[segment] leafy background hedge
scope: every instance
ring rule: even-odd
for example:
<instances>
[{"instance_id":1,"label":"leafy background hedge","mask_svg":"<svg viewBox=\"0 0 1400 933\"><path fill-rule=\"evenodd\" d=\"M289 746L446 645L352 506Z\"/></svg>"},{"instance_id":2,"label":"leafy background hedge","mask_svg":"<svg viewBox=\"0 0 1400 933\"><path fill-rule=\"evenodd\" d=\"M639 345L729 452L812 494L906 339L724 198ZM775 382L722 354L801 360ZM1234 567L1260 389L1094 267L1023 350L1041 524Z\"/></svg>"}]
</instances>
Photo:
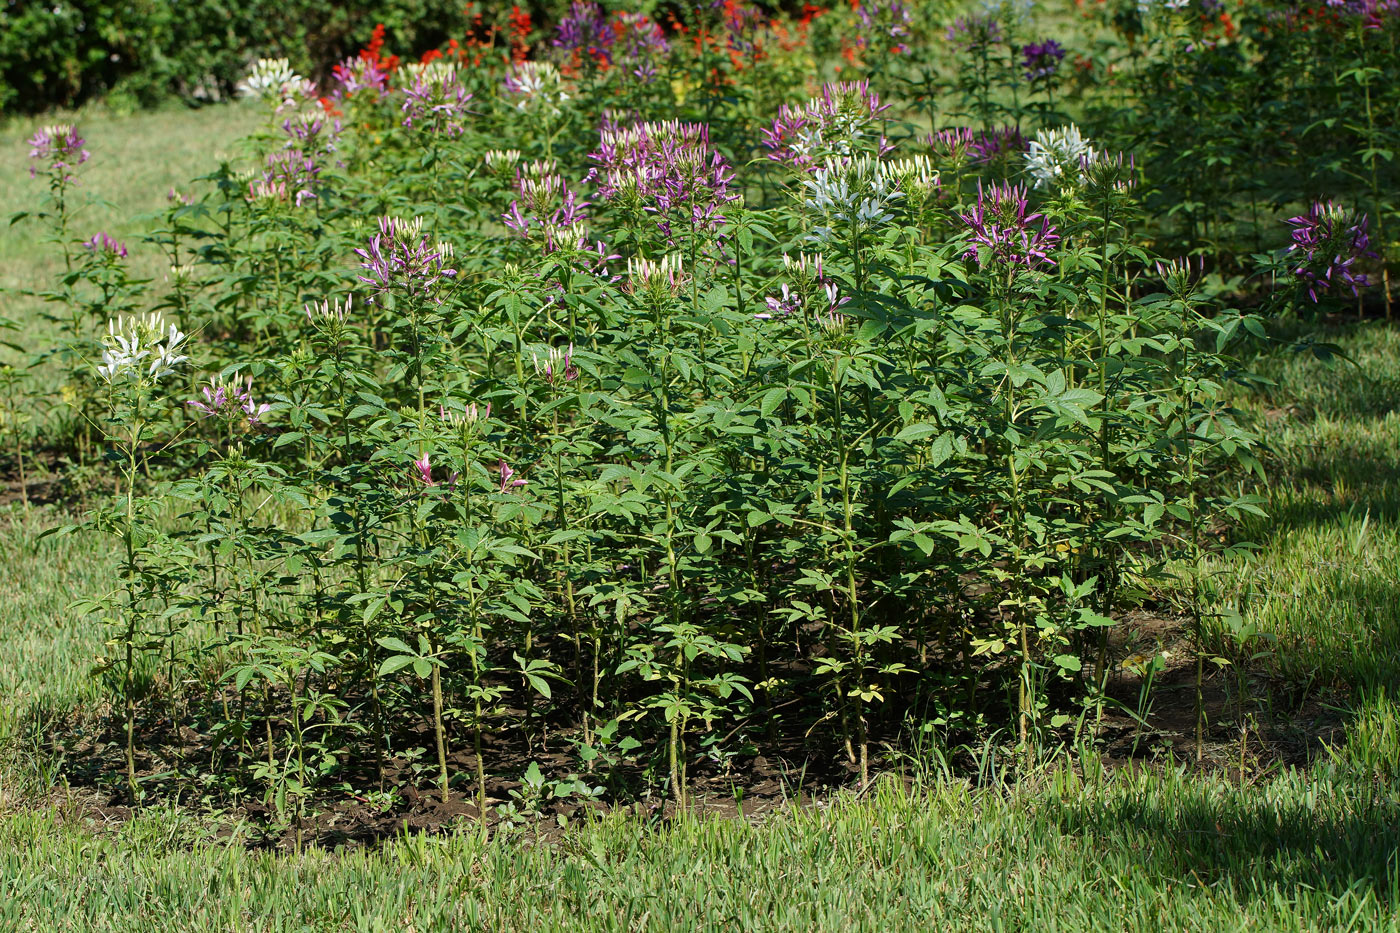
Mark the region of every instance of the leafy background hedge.
<instances>
[{"instance_id":1,"label":"leafy background hedge","mask_svg":"<svg viewBox=\"0 0 1400 933\"><path fill-rule=\"evenodd\" d=\"M135 0L0 0L0 115L37 113L51 108L73 106L94 97L108 95L115 106L149 106L175 95L192 103L229 97L253 58L284 55L301 74L324 75L332 65L365 45L377 23L384 23L396 49L417 53L443 43L452 29L465 29L471 17L461 0Z\"/></svg>"}]
</instances>

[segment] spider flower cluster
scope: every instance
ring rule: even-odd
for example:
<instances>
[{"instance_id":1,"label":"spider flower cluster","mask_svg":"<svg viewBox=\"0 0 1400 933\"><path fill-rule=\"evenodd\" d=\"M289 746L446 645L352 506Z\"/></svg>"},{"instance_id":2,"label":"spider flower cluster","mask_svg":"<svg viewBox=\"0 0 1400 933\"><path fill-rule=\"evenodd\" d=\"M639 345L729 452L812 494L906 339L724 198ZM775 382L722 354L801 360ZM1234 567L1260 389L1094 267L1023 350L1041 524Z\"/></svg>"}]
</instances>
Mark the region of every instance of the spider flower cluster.
<instances>
[{"instance_id":1,"label":"spider flower cluster","mask_svg":"<svg viewBox=\"0 0 1400 933\"><path fill-rule=\"evenodd\" d=\"M294 114L283 121L281 128L287 139L286 148L316 155L332 155L337 151L338 141L342 128L340 121L330 117L323 111L307 111Z\"/></svg>"},{"instance_id":2,"label":"spider flower cluster","mask_svg":"<svg viewBox=\"0 0 1400 933\"><path fill-rule=\"evenodd\" d=\"M988 165L1024 152L1028 149L1028 143L1019 129L1013 126L1006 126L979 131L973 138L968 147L970 162L981 165Z\"/></svg>"},{"instance_id":3,"label":"spider flower cluster","mask_svg":"<svg viewBox=\"0 0 1400 933\"><path fill-rule=\"evenodd\" d=\"M1022 47L1022 63L1026 79L1030 81L1048 81L1054 78L1066 53L1062 46L1055 40L1051 39L1040 43L1030 43Z\"/></svg>"},{"instance_id":4,"label":"spider flower cluster","mask_svg":"<svg viewBox=\"0 0 1400 933\"><path fill-rule=\"evenodd\" d=\"M726 223L723 207L739 197L729 189L734 174L725 157L711 146L707 124L666 121L604 126L600 133L600 147L589 156L598 165L589 175L597 180L599 195L604 201L618 203L623 209L635 215L643 213L653 216L660 232L674 245L679 227L697 233L713 234Z\"/></svg>"},{"instance_id":5,"label":"spider flower cluster","mask_svg":"<svg viewBox=\"0 0 1400 933\"><path fill-rule=\"evenodd\" d=\"M212 378L201 390L201 397L187 402L188 406L205 418L216 418L234 425L241 424L251 428L259 426L264 415L272 409L270 403L257 403L252 394L252 376L239 382L224 383Z\"/></svg>"},{"instance_id":6,"label":"spider flower cluster","mask_svg":"<svg viewBox=\"0 0 1400 933\"><path fill-rule=\"evenodd\" d=\"M126 246L105 232L98 232L82 244L94 257L104 260L113 260L128 257L128 252Z\"/></svg>"},{"instance_id":7,"label":"spider flower cluster","mask_svg":"<svg viewBox=\"0 0 1400 933\"><path fill-rule=\"evenodd\" d=\"M363 247L354 251L362 259L361 266L368 274L359 276L361 281L371 286L380 295L393 293L412 299L440 300L439 289L444 281L455 277L456 271L446 266L448 250L441 243L433 244L423 232L421 218L406 221L399 218L385 216L380 218L377 231Z\"/></svg>"},{"instance_id":8,"label":"spider flower cluster","mask_svg":"<svg viewBox=\"0 0 1400 933\"><path fill-rule=\"evenodd\" d=\"M89 154L84 141L72 124L55 124L41 128L28 141L30 148L29 156L31 160L30 176L34 177L42 171L55 180L66 183L75 180L74 170L88 160Z\"/></svg>"},{"instance_id":9,"label":"spider flower cluster","mask_svg":"<svg viewBox=\"0 0 1400 933\"><path fill-rule=\"evenodd\" d=\"M1071 187L1084 181L1084 167L1097 160L1099 154L1076 125L1070 124L1059 128L1039 130L1029 144L1026 154L1026 170L1032 179L1035 188L1042 189Z\"/></svg>"},{"instance_id":10,"label":"spider flower cluster","mask_svg":"<svg viewBox=\"0 0 1400 933\"><path fill-rule=\"evenodd\" d=\"M179 352L188 337L173 324L168 324L159 312L143 316L123 316L109 320L108 331L103 338L103 359L97 370L98 377L111 386L124 382L153 386L172 373L189 358Z\"/></svg>"},{"instance_id":11,"label":"spider flower cluster","mask_svg":"<svg viewBox=\"0 0 1400 933\"><path fill-rule=\"evenodd\" d=\"M419 68L412 85L404 90L405 97L402 107L402 124L409 128L416 128L455 138L463 133L469 112L468 105L474 95L461 84L455 67L443 66L441 62L433 62L428 66Z\"/></svg>"},{"instance_id":12,"label":"spider flower cluster","mask_svg":"<svg viewBox=\"0 0 1400 933\"><path fill-rule=\"evenodd\" d=\"M503 219L505 225L521 237L541 239L546 253L578 244L585 238L584 224L586 201L580 201L558 170L558 164L553 160L540 160L520 166L516 175L516 196Z\"/></svg>"},{"instance_id":13,"label":"spider flower cluster","mask_svg":"<svg viewBox=\"0 0 1400 933\"><path fill-rule=\"evenodd\" d=\"M945 38L963 51L978 53L984 53L1003 41L1003 33L1000 23L993 15L958 17L947 30Z\"/></svg>"},{"instance_id":14,"label":"spider flower cluster","mask_svg":"<svg viewBox=\"0 0 1400 933\"><path fill-rule=\"evenodd\" d=\"M257 97L274 106L278 111L297 108L303 103L314 100L316 95L315 84L295 72L286 58L262 58L255 62L244 79L238 86L238 90L245 96Z\"/></svg>"},{"instance_id":15,"label":"spider flower cluster","mask_svg":"<svg viewBox=\"0 0 1400 933\"><path fill-rule=\"evenodd\" d=\"M769 127L762 132L768 159L788 164L802 171L815 171L819 165L833 157L848 157L862 153L882 155L890 150L880 125L883 114L888 108L870 88L868 81L826 83L818 96L812 98L801 108L783 104Z\"/></svg>"},{"instance_id":16,"label":"spider flower cluster","mask_svg":"<svg viewBox=\"0 0 1400 933\"><path fill-rule=\"evenodd\" d=\"M571 96L559 69L553 63L536 61L525 61L511 64L502 87L504 95L519 111L558 114L562 106Z\"/></svg>"},{"instance_id":17,"label":"spider flower cluster","mask_svg":"<svg viewBox=\"0 0 1400 933\"><path fill-rule=\"evenodd\" d=\"M1287 251L1294 261L1293 273L1306 289L1311 301L1317 303L1319 294L1335 287L1349 288L1353 296L1370 283L1364 274L1353 271L1355 264L1363 258L1374 258L1376 254L1370 248L1367 215L1347 212L1333 202L1314 202L1305 214L1286 220L1291 227L1292 244Z\"/></svg>"},{"instance_id":18,"label":"spider flower cluster","mask_svg":"<svg viewBox=\"0 0 1400 933\"><path fill-rule=\"evenodd\" d=\"M682 257L678 255L667 255L658 260L653 260L642 257L635 257L628 260L626 290L654 304L659 304L679 294L688 280L684 268Z\"/></svg>"},{"instance_id":19,"label":"spider flower cluster","mask_svg":"<svg viewBox=\"0 0 1400 933\"><path fill-rule=\"evenodd\" d=\"M895 178L883 164L868 156L863 156L844 163L829 163L817 169L810 178L803 181L802 186L805 191L804 205L822 215L826 223L813 228L813 238L824 242L836 236L837 229L857 233L879 226L893 219L892 205L905 196Z\"/></svg>"},{"instance_id":20,"label":"spider flower cluster","mask_svg":"<svg viewBox=\"0 0 1400 933\"><path fill-rule=\"evenodd\" d=\"M831 330L830 325L840 319L845 320L838 310L850 300L842 295L838 284L825 274L823 255L799 253L796 259L785 253L783 257L784 267L793 283L782 282L780 294L768 296L765 301L768 311L755 314L755 318L761 320L784 319L800 313L811 311L826 330Z\"/></svg>"},{"instance_id":21,"label":"spider flower cluster","mask_svg":"<svg viewBox=\"0 0 1400 933\"><path fill-rule=\"evenodd\" d=\"M1027 193L1024 187L1007 183L984 188L979 184L977 201L969 212L958 216L973 234L965 258L983 268L1000 267L1010 271L1034 269L1055 264L1049 255L1061 239L1058 232L1042 214L1029 212Z\"/></svg>"},{"instance_id":22,"label":"spider flower cluster","mask_svg":"<svg viewBox=\"0 0 1400 933\"><path fill-rule=\"evenodd\" d=\"M549 385L554 385L559 382L569 382L577 380L580 375L580 370L573 360L574 347L571 343L565 348L550 346L542 357L538 352L531 352L531 359L536 375Z\"/></svg>"},{"instance_id":23,"label":"spider flower cluster","mask_svg":"<svg viewBox=\"0 0 1400 933\"><path fill-rule=\"evenodd\" d=\"M249 200L256 202L273 203L290 203L300 208L306 201L317 198L316 189L320 169L315 159L296 149L288 149L268 154L261 176L249 181Z\"/></svg>"},{"instance_id":24,"label":"spider flower cluster","mask_svg":"<svg viewBox=\"0 0 1400 933\"><path fill-rule=\"evenodd\" d=\"M875 48L895 54L905 54L910 50L907 41L911 36L913 17L909 7L900 0L868 0L857 7L859 34L856 41L861 48Z\"/></svg>"}]
</instances>

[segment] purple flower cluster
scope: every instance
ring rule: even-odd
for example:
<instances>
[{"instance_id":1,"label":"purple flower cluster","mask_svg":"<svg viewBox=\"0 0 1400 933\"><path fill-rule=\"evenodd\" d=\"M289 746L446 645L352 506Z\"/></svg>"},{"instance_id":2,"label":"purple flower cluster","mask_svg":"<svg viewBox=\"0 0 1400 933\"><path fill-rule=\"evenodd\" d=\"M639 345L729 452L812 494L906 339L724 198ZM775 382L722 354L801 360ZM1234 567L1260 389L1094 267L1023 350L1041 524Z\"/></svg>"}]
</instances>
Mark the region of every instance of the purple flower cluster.
<instances>
[{"instance_id":1,"label":"purple flower cluster","mask_svg":"<svg viewBox=\"0 0 1400 933\"><path fill-rule=\"evenodd\" d=\"M330 118L322 112L303 112L284 120L281 128L288 138L288 147L300 150L305 153L314 153L320 155L329 155L337 152L337 142L342 128L339 120Z\"/></svg>"},{"instance_id":2,"label":"purple flower cluster","mask_svg":"<svg viewBox=\"0 0 1400 933\"><path fill-rule=\"evenodd\" d=\"M382 99L388 93L389 73L386 67L378 61L368 58L352 57L333 67L332 72L333 83L332 96L335 100L343 100L354 96L362 91L370 91L375 101Z\"/></svg>"},{"instance_id":3,"label":"purple flower cluster","mask_svg":"<svg viewBox=\"0 0 1400 933\"><path fill-rule=\"evenodd\" d=\"M724 224L723 206L739 197L728 190L734 174L725 157L710 146L708 125L674 120L619 126L609 121L600 132L600 147L589 156L599 166L590 171L590 179L597 178L600 198L631 210L653 214L661 232L673 245L675 241L674 224L712 234Z\"/></svg>"},{"instance_id":4,"label":"purple flower cluster","mask_svg":"<svg viewBox=\"0 0 1400 933\"><path fill-rule=\"evenodd\" d=\"M204 400L192 400L186 403L205 417L216 417L232 422L244 421L250 429L261 424L261 419L271 408L270 403L256 403L251 393L252 377L247 377L246 381L229 386L212 379L201 391Z\"/></svg>"},{"instance_id":5,"label":"purple flower cluster","mask_svg":"<svg viewBox=\"0 0 1400 933\"><path fill-rule=\"evenodd\" d=\"M440 133L452 138L460 136L464 131L469 102L473 96L459 81L455 69L446 69L439 73L420 74L411 87L405 90L402 125L408 128L418 127L432 133Z\"/></svg>"},{"instance_id":6,"label":"purple flower cluster","mask_svg":"<svg viewBox=\"0 0 1400 933\"><path fill-rule=\"evenodd\" d=\"M1377 30L1384 28L1384 17L1396 18L1400 16L1400 0L1327 0L1328 7L1345 15L1361 19L1364 29Z\"/></svg>"},{"instance_id":7,"label":"purple flower cluster","mask_svg":"<svg viewBox=\"0 0 1400 933\"><path fill-rule=\"evenodd\" d=\"M994 16L972 16L957 18L946 32L946 39L965 51L972 52L984 52L1002 41L1003 36L1000 24Z\"/></svg>"},{"instance_id":8,"label":"purple flower cluster","mask_svg":"<svg viewBox=\"0 0 1400 933\"><path fill-rule=\"evenodd\" d=\"M1338 285L1349 288L1354 297L1360 288L1370 284L1364 274L1353 272L1352 268L1361 258L1373 258L1377 255L1369 249L1368 220L1365 214L1348 214L1339 206L1331 202L1314 202L1306 213L1286 220L1292 228L1289 254L1297 254L1300 260L1292 271L1307 290L1310 298L1316 304L1319 293Z\"/></svg>"},{"instance_id":9,"label":"purple flower cluster","mask_svg":"<svg viewBox=\"0 0 1400 933\"><path fill-rule=\"evenodd\" d=\"M909 37L913 20L909 7L900 0L867 0L858 6L859 29L858 46L863 49L874 46L896 54L905 54L909 50L905 40Z\"/></svg>"},{"instance_id":10,"label":"purple flower cluster","mask_svg":"<svg viewBox=\"0 0 1400 933\"><path fill-rule=\"evenodd\" d=\"M84 247L90 251L94 256L107 259L127 258L128 252L125 246L105 232L99 232L83 243Z\"/></svg>"},{"instance_id":11,"label":"purple flower cluster","mask_svg":"<svg viewBox=\"0 0 1400 933\"><path fill-rule=\"evenodd\" d=\"M36 132L27 142L31 146L29 157L32 161L30 172L31 178L36 176L41 169L56 181L66 184L75 180L74 170L88 160L90 154L85 148L85 140L79 136L75 127L66 123L44 127Z\"/></svg>"},{"instance_id":12,"label":"purple flower cluster","mask_svg":"<svg viewBox=\"0 0 1400 933\"><path fill-rule=\"evenodd\" d=\"M269 154L261 178L249 182L249 196L251 200L266 200L281 203L292 202L299 208L308 200L316 198L315 187L317 183L320 169L315 159L295 148Z\"/></svg>"},{"instance_id":13,"label":"purple flower cluster","mask_svg":"<svg viewBox=\"0 0 1400 933\"><path fill-rule=\"evenodd\" d=\"M517 195L503 219L506 226L521 237L530 238L533 233L542 238L545 252L549 253L565 247L576 247L586 242L583 223L588 202L579 200L557 168L557 162L545 160L521 166L517 173L515 186Z\"/></svg>"},{"instance_id":14,"label":"purple flower cluster","mask_svg":"<svg viewBox=\"0 0 1400 933\"><path fill-rule=\"evenodd\" d=\"M434 246L421 231L421 221L409 222L382 216L379 223L379 232L370 239L365 248L354 251L362 259L361 266L370 274L359 276L360 280L372 286L380 294L392 292L412 298L439 300L437 290L441 282L456 276L456 270L445 267L447 250L440 244Z\"/></svg>"},{"instance_id":15,"label":"purple flower cluster","mask_svg":"<svg viewBox=\"0 0 1400 933\"><path fill-rule=\"evenodd\" d=\"M1066 53L1062 46L1055 40L1051 39L1041 43L1030 43L1022 48L1022 63L1025 69L1025 77L1031 81L1048 81L1055 76Z\"/></svg>"},{"instance_id":16,"label":"purple flower cluster","mask_svg":"<svg viewBox=\"0 0 1400 933\"><path fill-rule=\"evenodd\" d=\"M769 311L753 315L758 320L784 319L810 308L821 323L828 329L830 324L845 317L838 310L850 300L841 294L838 284L826 276L821 254L811 255L802 254L795 260L785 254L784 264L798 286L794 289L787 283L782 283L780 295L768 296L765 301Z\"/></svg>"},{"instance_id":17,"label":"purple flower cluster","mask_svg":"<svg viewBox=\"0 0 1400 933\"><path fill-rule=\"evenodd\" d=\"M1007 183L984 190L980 184L977 202L969 213L958 215L972 232L972 240L965 257L983 267L994 264L1013 270L1018 268L1033 269L1040 265L1054 265L1049 253L1059 243L1060 235L1041 213L1029 213L1026 188Z\"/></svg>"},{"instance_id":18,"label":"purple flower cluster","mask_svg":"<svg viewBox=\"0 0 1400 933\"><path fill-rule=\"evenodd\" d=\"M926 138L935 164L940 167L947 166L957 169L967 162L977 139L969 127L953 127L937 131Z\"/></svg>"},{"instance_id":19,"label":"purple flower cluster","mask_svg":"<svg viewBox=\"0 0 1400 933\"><path fill-rule=\"evenodd\" d=\"M574 0L568 11L560 20L556 28L556 33L550 44L566 52L578 52L592 58L602 55L610 62L610 48L615 37L607 21L606 15L599 4L590 0Z\"/></svg>"},{"instance_id":20,"label":"purple flower cluster","mask_svg":"<svg viewBox=\"0 0 1400 933\"><path fill-rule=\"evenodd\" d=\"M972 162L980 164L989 164L1001 158L1025 152L1029 147L1029 143L1018 129L1012 125L978 132L969 145L969 154Z\"/></svg>"},{"instance_id":21,"label":"purple flower cluster","mask_svg":"<svg viewBox=\"0 0 1400 933\"><path fill-rule=\"evenodd\" d=\"M568 53L575 53L593 62L600 62L608 65L619 64L632 76L649 83L656 76L656 59L668 52L669 46L659 25L644 13L622 12L615 14L611 22L599 4L590 0L574 0L568 12L561 18L551 45Z\"/></svg>"},{"instance_id":22,"label":"purple flower cluster","mask_svg":"<svg viewBox=\"0 0 1400 933\"><path fill-rule=\"evenodd\" d=\"M615 39L613 46L616 61L629 68L631 75L645 83L650 83L657 75L656 61L669 53L669 45L660 26L644 13L627 12L615 14L613 28Z\"/></svg>"},{"instance_id":23,"label":"purple flower cluster","mask_svg":"<svg viewBox=\"0 0 1400 933\"><path fill-rule=\"evenodd\" d=\"M768 159L785 163L805 172L813 171L831 156L846 158L866 150L881 156L890 150L882 134L875 132L875 124L889 105L881 102L878 94L870 90L868 81L852 82L829 82L823 85L820 95L813 98L802 108L782 104L770 127L762 132Z\"/></svg>"}]
</instances>

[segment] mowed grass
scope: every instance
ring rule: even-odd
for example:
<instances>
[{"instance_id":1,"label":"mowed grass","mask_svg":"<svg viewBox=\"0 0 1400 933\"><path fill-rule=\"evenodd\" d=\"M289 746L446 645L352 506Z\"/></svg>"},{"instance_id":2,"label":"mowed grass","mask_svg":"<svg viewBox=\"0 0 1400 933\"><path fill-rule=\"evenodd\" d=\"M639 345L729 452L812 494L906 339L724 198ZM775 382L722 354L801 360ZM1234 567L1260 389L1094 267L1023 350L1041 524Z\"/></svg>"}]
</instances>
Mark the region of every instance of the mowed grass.
<instances>
[{"instance_id":1,"label":"mowed grass","mask_svg":"<svg viewBox=\"0 0 1400 933\"><path fill-rule=\"evenodd\" d=\"M72 122L86 140L91 157L81 170L81 183L71 191L71 234L84 239L100 231L107 232L127 245L134 274L163 282L170 264L155 245L142 243L143 217L165 206L171 188L188 192L192 180L216 168L218 156L233 157L238 151L237 142L253 130L263 117L258 107L239 104L191 110L180 107L116 117L96 107L77 112L0 123L0 256L0 316L18 322L21 330L6 337L31 352L41 349L49 333L40 319L41 303L13 292L51 288L62 269L61 253L45 239L49 230L33 217L10 225L14 213L39 209L45 182L30 177L27 140L42 124Z\"/></svg>"},{"instance_id":2,"label":"mowed grass","mask_svg":"<svg viewBox=\"0 0 1400 933\"><path fill-rule=\"evenodd\" d=\"M482 841L469 831L445 837L405 837L373 851L279 855L202 842L180 817L154 812L103 834L60 822L49 813L23 812L0 824L0 926L7 930L139 931L764 930L918 931L1395 930L1400 877L1394 854L1400 834L1394 797L1348 783L1317 782L1295 775L1245 789L1167 774L1117 777L1105 785L1053 784L1018 792L974 791L949 781L910 794L888 781L862 800L841 798L824 809L788 812L761 824L689 820L650 831L627 819L608 819L551 842L534 842L528 834Z\"/></svg>"},{"instance_id":3,"label":"mowed grass","mask_svg":"<svg viewBox=\"0 0 1400 933\"><path fill-rule=\"evenodd\" d=\"M1329 332L1354 361L1328 366L1283 350L1257 361L1275 386L1246 400L1270 439L1269 517L1241 530L1261 547L1249 562L1212 566L1211 593L1277 639L1259 667L1274 680L1339 706L1349 731L1331 759L1307 771L1283 770L1243 784L1171 769L1103 772L1092 759L1054 760L1031 776L977 787L935 761L907 763L917 780L884 779L873 792L781 812L760 823L691 820L656 825L618 815L538 841L532 830L482 841L469 826L452 836L397 838L374 850L269 854L211 836L218 816L156 809L111 825L85 814L56 786L32 741L50 717L104 702L88 672L105 636L94 622L68 613L69 602L110 587L113 558L105 541L39 535L64 519L56 509L8 506L0 526L0 931L673 930L1387 930L1400 928L1400 736L1394 703L1400 656L1400 331L1370 323ZM140 244L132 216L161 206L167 189L203 172L257 121L247 109L232 108L119 117L79 116L94 156L83 188L112 202L88 208L78 229L113 231L156 276L160 254ZM0 230L0 282L41 287L58 266L31 226ZM31 126L0 129L0 191L15 211L34 202L22 146ZM6 298L2 315L21 318L26 339L44 339L34 306Z\"/></svg>"}]
</instances>

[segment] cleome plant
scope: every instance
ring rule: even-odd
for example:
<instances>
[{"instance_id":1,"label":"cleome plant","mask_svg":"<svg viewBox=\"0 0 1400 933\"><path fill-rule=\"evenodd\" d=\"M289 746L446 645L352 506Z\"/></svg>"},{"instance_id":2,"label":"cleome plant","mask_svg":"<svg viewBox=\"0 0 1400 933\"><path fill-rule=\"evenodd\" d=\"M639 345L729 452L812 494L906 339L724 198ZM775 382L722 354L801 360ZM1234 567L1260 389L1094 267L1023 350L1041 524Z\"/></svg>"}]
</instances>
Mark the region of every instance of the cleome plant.
<instances>
[{"instance_id":1,"label":"cleome plant","mask_svg":"<svg viewBox=\"0 0 1400 933\"><path fill-rule=\"evenodd\" d=\"M123 243L78 229L73 197L102 144L67 125L38 132L30 155L46 201L32 215L62 251L61 282L42 296L60 322L62 454L103 471L86 516L58 533L105 535L121 558L108 592L72 607L106 624L108 650L93 671L110 690L123 796L132 804L166 794L261 800L267 819L298 834L319 805L340 792L392 803L421 778L437 806L514 823L552 802L661 795L684 811L702 781L759 752L865 788L914 729L967 738L1001 728L1024 758L1093 739L1123 642L1123 618L1174 587L1193 640L1197 756L1211 728L1204 697L1217 619L1203 579L1214 556L1247 547L1234 530L1260 510L1258 438L1231 403L1271 319L1352 305L1371 283L1388 290L1384 143L1374 46L1400 30L1392 9L1340 7L1334 62L1356 58L1344 93L1365 101L1367 120L1324 142L1355 177L1330 189L1293 153L1245 139L1229 159L1273 160L1279 180L1268 190L1197 165L1222 142L1190 117L1191 74L1219 77L1244 54L1206 4L1131 4L1096 26L1134 38L1124 77L1096 93L1092 61L1043 36L1009 4L927 28L903 3L870 2L787 22L741 2L696 7L669 23L579 0L536 42L517 29L403 64L374 46L311 82L282 60L258 62L245 83L261 129L155 217L143 244L172 267L164 283L139 279ZM1261 14L1255 55L1301 62L1316 38ZM806 55L849 49L841 79L809 83ZM1238 633L1237 668L1257 651Z\"/></svg>"}]
</instances>

